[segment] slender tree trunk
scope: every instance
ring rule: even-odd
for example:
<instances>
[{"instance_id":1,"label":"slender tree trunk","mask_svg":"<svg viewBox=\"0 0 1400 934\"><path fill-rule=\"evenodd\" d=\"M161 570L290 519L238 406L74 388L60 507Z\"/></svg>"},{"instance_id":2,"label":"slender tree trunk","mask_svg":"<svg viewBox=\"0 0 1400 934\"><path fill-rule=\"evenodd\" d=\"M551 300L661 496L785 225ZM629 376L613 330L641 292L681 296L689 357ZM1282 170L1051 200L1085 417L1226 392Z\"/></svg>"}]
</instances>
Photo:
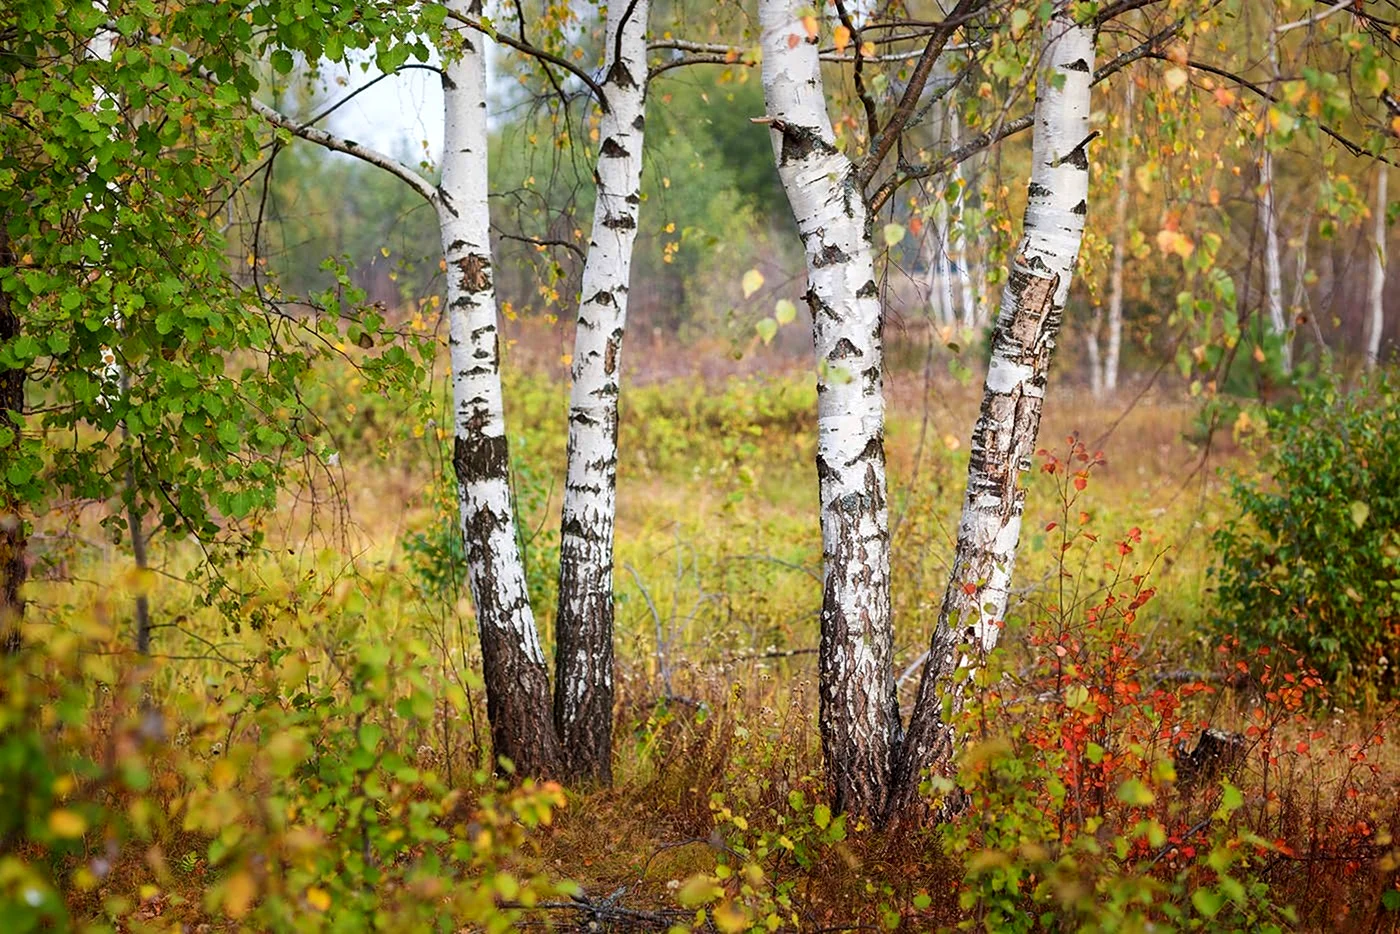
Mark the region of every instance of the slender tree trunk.
<instances>
[{"instance_id":1,"label":"slender tree trunk","mask_svg":"<svg viewBox=\"0 0 1400 934\"><path fill-rule=\"evenodd\" d=\"M1096 303L1087 333L1086 344L1090 374L1091 392L1096 399L1104 397L1104 369L1101 362L1101 351L1099 337L1099 333L1102 326L1104 316L1102 307Z\"/></svg>"},{"instance_id":2,"label":"slender tree trunk","mask_svg":"<svg viewBox=\"0 0 1400 934\"><path fill-rule=\"evenodd\" d=\"M1266 147L1261 161L1260 180L1262 191L1260 205L1265 242L1264 247L1265 298L1271 331L1277 336L1280 342L1281 361L1284 373L1292 372L1291 337L1284 309L1280 249L1277 218L1275 209L1273 159L1270 151Z\"/></svg>"},{"instance_id":3,"label":"slender tree trunk","mask_svg":"<svg viewBox=\"0 0 1400 934\"><path fill-rule=\"evenodd\" d=\"M485 38L461 27L462 53L444 64L445 130L442 177L436 204L446 265L455 433L454 467L458 484L469 583L478 620L494 756L509 758L522 774L538 777L560 775L562 762L558 737L551 716L548 671L529 602L508 477L509 461L500 373L499 345L489 232ZM454 2L464 13L479 14L479 3Z\"/></svg>"},{"instance_id":4,"label":"slender tree trunk","mask_svg":"<svg viewBox=\"0 0 1400 934\"><path fill-rule=\"evenodd\" d=\"M597 195L590 246L583 274L573 358L573 384L569 416L568 471L562 509L561 558L557 620L555 718L572 776L610 783L613 700L613 564L620 357L626 321L631 261L638 225L643 142L648 0L609 4L607 19L607 74L603 87L607 103L600 125L600 144L595 173Z\"/></svg>"},{"instance_id":5,"label":"slender tree trunk","mask_svg":"<svg viewBox=\"0 0 1400 934\"><path fill-rule=\"evenodd\" d=\"M1285 373L1292 373L1291 330L1284 311L1281 254L1278 232L1278 220L1275 201L1273 157L1266 140L1260 170L1260 186L1262 190L1260 205L1265 241L1264 250L1265 299L1271 329L1280 341L1281 364ZM1268 55L1272 71L1271 89L1278 78L1278 59L1275 33L1269 29Z\"/></svg>"},{"instance_id":6,"label":"slender tree trunk","mask_svg":"<svg viewBox=\"0 0 1400 934\"><path fill-rule=\"evenodd\" d=\"M816 459L824 556L824 580L819 657L820 679L820 722L827 772L837 807L851 813L879 815L884 805L900 725L892 669L888 523L883 439L882 324L865 203L850 160L837 150L824 100L817 46L802 25L803 0L760 0L762 78L780 178L793 211L805 249L818 379L818 438Z\"/></svg>"},{"instance_id":7,"label":"slender tree trunk","mask_svg":"<svg viewBox=\"0 0 1400 934\"><path fill-rule=\"evenodd\" d=\"M1129 78L1126 90L1123 131L1114 218L1114 243L1110 279L1106 350L1103 364L1102 385L1105 393L1110 395L1117 390L1122 336L1122 321L1124 290L1123 284L1126 247L1128 238L1127 219L1131 182L1132 133L1131 120L1134 104L1134 84Z\"/></svg>"},{"instance_id":8,"label":"slender tree trunk","mask_svg":"<svg viewBox=\"0 0 1400 934\"><path fill-rule=\"evenodd\" d=\"M964 652L986 653L996 645L1006 610L1025 497L1020 478L1031 467L1048 378L1048 370L1081 241L1087 208L1090 89L1094 64L1094 29L1075 23L1072 10L1062 7L1047 24L1035 108L1033 158L1022 242L1013 259L994 335L981 412L973 433L968 480L953 569L923 672L909 731L902 746L891 798L894 809L904 809L916 800L922 771L946 760L953 750L952 724L945 717L940 693L951 688L954 713L960 708L963 687L952 687L950 678L958 666L972 663Z\"/></svg>"},{"instance_id":9,"label":"slender tree trunk","mask_svg":"<svg viewBox=\"0 0 1400 934\"><path fill-rule=\"evenodd\" d=\"M6 484L0 502L0 653L14 653L21 647L21 631L24 609L21 590L26 574L26 556L27 541L21 503ZM25 373L22 367L0 370L0 434L5 436L0 449L0 466L20 453ZM21 336L20 320L13 307L10 293L0 285L0 345L7 344ZM6 224L7 218L0 214L0 267L13 273L17 259L11 249Z\"/></svg>"},{"instance_id":10,"label":"slender tree trunk","mask_svg":"<svg viewBox=\"0 0 1400 934\"><path fill-rule=\"evenodd\" d=\"M1386 275L1387 251L1386 213L1388 202L1388 168L1385 163L1377 163L1377 184L1374 211L1373 247L1369 287L1369 325L1365 359L1368 370L1379 366L1381 345L1384 329L1384 295Z\"/></svg>"}]
</instances>

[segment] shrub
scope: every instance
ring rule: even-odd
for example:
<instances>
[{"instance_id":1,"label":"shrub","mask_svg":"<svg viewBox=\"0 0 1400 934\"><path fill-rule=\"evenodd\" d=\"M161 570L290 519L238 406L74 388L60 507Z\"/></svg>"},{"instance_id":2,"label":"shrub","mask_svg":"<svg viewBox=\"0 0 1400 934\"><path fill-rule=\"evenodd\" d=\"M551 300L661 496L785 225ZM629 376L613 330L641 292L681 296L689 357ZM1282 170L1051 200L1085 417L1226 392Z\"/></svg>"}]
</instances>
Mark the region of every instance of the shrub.
<instances>
[{"instance_id":1,"label":"shrub","mask_svg":"<svg viewBox=\"0 0 1400 934\"><path fill-rule=\"evenodd\" d=\"M1268 412L1266 445L1258 474L1236 477L1231 491L1240 515L1216 532L1219 629L1240 637L1247 649L1284 644L1306 654L1345 696L1400 697L1400 666L1393 657L1400 634L1397 590L1400 586L1400 419L1393 376L1378 375L1348 394L1328 384L1306 389L1293 406Z\"/></svg>"}]
</instances>

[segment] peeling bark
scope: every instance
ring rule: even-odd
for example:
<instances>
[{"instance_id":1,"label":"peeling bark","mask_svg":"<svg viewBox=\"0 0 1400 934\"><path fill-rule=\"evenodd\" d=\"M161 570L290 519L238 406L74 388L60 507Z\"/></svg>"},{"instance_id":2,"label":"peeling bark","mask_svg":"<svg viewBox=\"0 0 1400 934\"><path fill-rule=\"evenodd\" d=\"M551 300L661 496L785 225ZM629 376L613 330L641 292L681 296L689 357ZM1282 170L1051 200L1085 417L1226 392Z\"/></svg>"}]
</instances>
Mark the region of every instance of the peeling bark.
<instances>
[{"instance_id":1,"label":"peeling bark","mask_svg":"<svg viewBox=\"0 0 1400 934\"><path fill-rule=\"evenodd\" d=\"M1047 24L1036 100L1032 167L1022 243L1015 252L996 327L980 416L974 428L967 485L953 569L922 676L908 733L902 746L891 795L891 814L914 803L923 771L947 761L954 748L953 725L945 716L942 694L951 690L952 712L961 708L961 689L950 684L954 670L995 647L1007 607L1025 497L1021 476L1031 467L1052 356L1084 228L1087 201L1090 94L1094 53L1094 27L1076 24L1069 8L1060 8Z\"/></svg>"},{"instance_id":2,"label":"peeling bark","mask_svg":"<svg viewBox=\"0 0 1400 934\"><path fill-rule=\"evenodd\" d=\"M820 723L824 756L836 806L851 813L877 815L883 811L900 723L893 679L882 381L882 313L876 290L869 221L854 165L836 149L823 94L817 47L801 23L801 0L760 0L762 77L780 178L796 220L805 249L818 379L818 438L816 454L824 560L820 650Z\"/></svg>"},{"instance_id":3,"label":"peeling bark","mask_svg":"<svg viewBox=\"0 0 1400 934\"><path fill-rule=\"evenodd\" d=\"M27 537L20 503L7 485L0 497L0 653L13 653L21 648L21 631L24 609L21 590L26 574ZM11 433L0 463L18 453L21 441L21 417L24 406L24 385L26 373L23 368L0 369L0 428ZM0 287L0 346L20 337L20 320L13 308L10 293ZM15 257L11 249L4 215L0 217L0 267L14 271Z\"/></svg>"},{"instance_id":4,"label":"peeling bark","mask_svg":"<svg viewBox=\"0 0 1400 934\"><path fill-rule=\"evenodd\" d=\"M1377 185L1374 208L1373 248L1370 271L1367 340L1365 360L1368 369L1374 369L1379 365L1381 344L1384 331L1384 296L1386 275L1387 249L1386 215L1388 204L1388 166L1384 163L1377 163Z\"/></svg>"},{"instance_id":5,"label":"peeling bark","mask_svg":"<svg viewBox=\"0 0 1400 934\"><path fill-rule=\"evenodd\" d=\"M566 485L562 507L554 717L573 777L610 783L613 705L613 569L620 357L627 316L631 261L638 224L643 144L648 0L609 5L606 32L607 78L603 85L608 105L599 124L601 142L595 172L597 194L591 241L584 269L573 356Z\"/></svg>"},{"instance_id":6,"label":"peeling bark","mask_svg":"<svg viewBox=\"0 0 1400 934\"><path fill-rule=\"evenodd\" d=\"M553 778L561 773L560 743L551 718L548 671L529 603L509 483L509 459L500 373L496 302L491 270L487 168L486 67L482 37L461 28L462 55L444 64L445 130L442 178L435 201L446 262L455 438L453 464L457 480L469 585L476 608L494 756L509 758L522 775ZM457 3L463 13L478 13L477 4Z\"/></svg>"}]
</instances>

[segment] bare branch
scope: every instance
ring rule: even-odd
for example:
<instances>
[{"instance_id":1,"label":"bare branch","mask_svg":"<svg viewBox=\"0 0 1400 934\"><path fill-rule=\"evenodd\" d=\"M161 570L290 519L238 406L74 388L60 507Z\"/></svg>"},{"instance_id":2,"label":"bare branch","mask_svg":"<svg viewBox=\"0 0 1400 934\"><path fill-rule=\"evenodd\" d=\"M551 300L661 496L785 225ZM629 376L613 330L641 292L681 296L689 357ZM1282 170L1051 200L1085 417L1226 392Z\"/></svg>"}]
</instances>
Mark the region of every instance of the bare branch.
<instances>
[{"instance_id":1,"label":"bare branch","mask_svg":"<svg viewBox=\"0 0 1400 934\"><path fill-rule=\"evenodd\" d=\"M288 130L294 135L333 151L345 153L384 170L404 181L432 205L436 206L438 195L436 187L412 168L387 154L312 126L298 122L256 99L251 99L251 106L254 111L274 126Z\"/></svg>"},{"instance_id":2,"label":"bare branch","mask_svg":"<svg viewBox=\"0 0 1400 934\"><path fill-rule=\"evenodd\" d=\"M558 66L569 72L587 85L601 108L606 111L608 106L605 92L601 85L585 70L564 58L545 51L526 42L495 30L489 29L481 23L466 15L448 8L447 17L497 41L538 60Z\"/></svg>"}]
</instances>

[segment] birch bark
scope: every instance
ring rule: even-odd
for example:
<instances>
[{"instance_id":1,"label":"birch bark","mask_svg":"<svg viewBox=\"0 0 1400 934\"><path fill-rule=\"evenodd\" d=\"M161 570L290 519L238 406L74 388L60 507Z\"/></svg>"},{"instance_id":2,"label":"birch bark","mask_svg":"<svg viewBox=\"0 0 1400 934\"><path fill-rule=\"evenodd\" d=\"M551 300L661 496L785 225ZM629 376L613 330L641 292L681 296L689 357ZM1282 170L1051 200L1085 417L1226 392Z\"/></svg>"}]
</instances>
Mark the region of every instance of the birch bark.
<instances>
[{"instance_id":1,"label":"birch bark","mask_svg":"<svg viewBox=\"0 0 1400 934\"><path fill-rule=\"evenodd\" d=\"M1068 5L1058 9L1047 24L1035 106L1033 158L1022 242L1015 253L995 330L981 413L973 431L968 481L953 568L923 673L909 729L901 748L891 796L892 810L914 802L922 771L946 759L952 750L952 728L940 697L957 666L971 664L961 645L980 655L995 647L1006 610L1025 497L1020 475L1029 469L1039 427L1050 363L1081 241L1087 207L1090 92L1094 62L1094 28L1076 23ZM954 712L962 705L956 688L951 698Z\"/></svg>"},{"instance_id":2,"label":"birch bark","mask_svg":"<svg viewBox=\"0 0 1400 934\"><path fill-rule=\"evenodd\" d=\"M1260 184L1262 191L1260 201L1265 240L1264 255L1265 297L1271 330L1279 338L1282 368L1285 373L1292 373L1291 329L1284 313L1281 253L1278 232L1278 220L1275 203L1273 158L1266 141L1260 168ZM1268 41L1268 55L1272 72L1271 90L1278 81L1279 71L1276 33L1270 29Z\"/></svg>"},{"instance_id":3,"label":"birch bark","mask_svg":"<svg viewBox=\"0 0 1400 934\"><path fill-rule=\"evenodd\" d=\"M477 612L494 756L509 758L521 773L537 777L560 775L562 762L557 734L551 719L548 671L529 603L508 478L509 462L500 371L496 302L492 276L487 175L486 68L483 37L458 26L463 52L444 64L445 132L441 182L435 201L446 264L455 439L453 463L458 483L462 531L467 558L469 585ZM479 1L454 0L450 6L464 13L479 14Z\"/></svg>"},{"instance_id":4,"label":"birch bark","mask_svg":"<svg viewBox=\"0 0 1400 934\"><path fill-rule=\"evenodd\" d=\"M1381 342L1384 330L1384 296L1387 258L1386 227L1386 215L1388 200L1388 166L1384 163L1377 163L1378 176L1374 210L1373 246L1369 286L1369 325L1365 359L1368 370L1379 366Z\"/></svg>"},{"instance_id":5,"label":"birch bark","mask_svg":"<svg viewBox=\"0 0 1400 934\"><path fill-rule=\"evenodd\" d=\"M561 556L557 618L555 719L572 776L610 783L613 698L613 561L620 359L627 314L631 260L637 232L643 147L648 0L617 1L607 7L605 109L601 117L595 177L597 193L590 246L583 273L572 366L573 385L570 404L567 479L562 507Z\"/></svg>"},{"instance_id":6,"label":"birch bark","mask_svg":"<svg viewBox=\"0 0 1400 934\"><path fill-rule=\"evenodd\" d=\"M884 808L899 724L892 665L882 375L882 313L877 294L867 212L853 163L838 150L824 99L816 40L809 38L801 20L802 0L760 0L763 86L779 174L802 237L806 258L818 380L818 439L816 456L824 562L820 650L820 718L823 748L836 806L849 813L878 815Z\"/></svg>"},{"instance_id":7,"label":"birch bark","mask_svg":"<svg viewBox=\"0 0 1400 934\"><path fill-rule=\"evenodd\" d=\"M1122 336L1123 284L1126 248L1128 236L1127 221L1131 181L1132 127L1131 121L1134 104L1134 84L1129 79L1126 90L1123 131L1114 218L1114 243L1110 279L1107 344L1103 365L1102 385L1104 392L1111 395L1117 389Z\"/></svg>"}]
</instances>

